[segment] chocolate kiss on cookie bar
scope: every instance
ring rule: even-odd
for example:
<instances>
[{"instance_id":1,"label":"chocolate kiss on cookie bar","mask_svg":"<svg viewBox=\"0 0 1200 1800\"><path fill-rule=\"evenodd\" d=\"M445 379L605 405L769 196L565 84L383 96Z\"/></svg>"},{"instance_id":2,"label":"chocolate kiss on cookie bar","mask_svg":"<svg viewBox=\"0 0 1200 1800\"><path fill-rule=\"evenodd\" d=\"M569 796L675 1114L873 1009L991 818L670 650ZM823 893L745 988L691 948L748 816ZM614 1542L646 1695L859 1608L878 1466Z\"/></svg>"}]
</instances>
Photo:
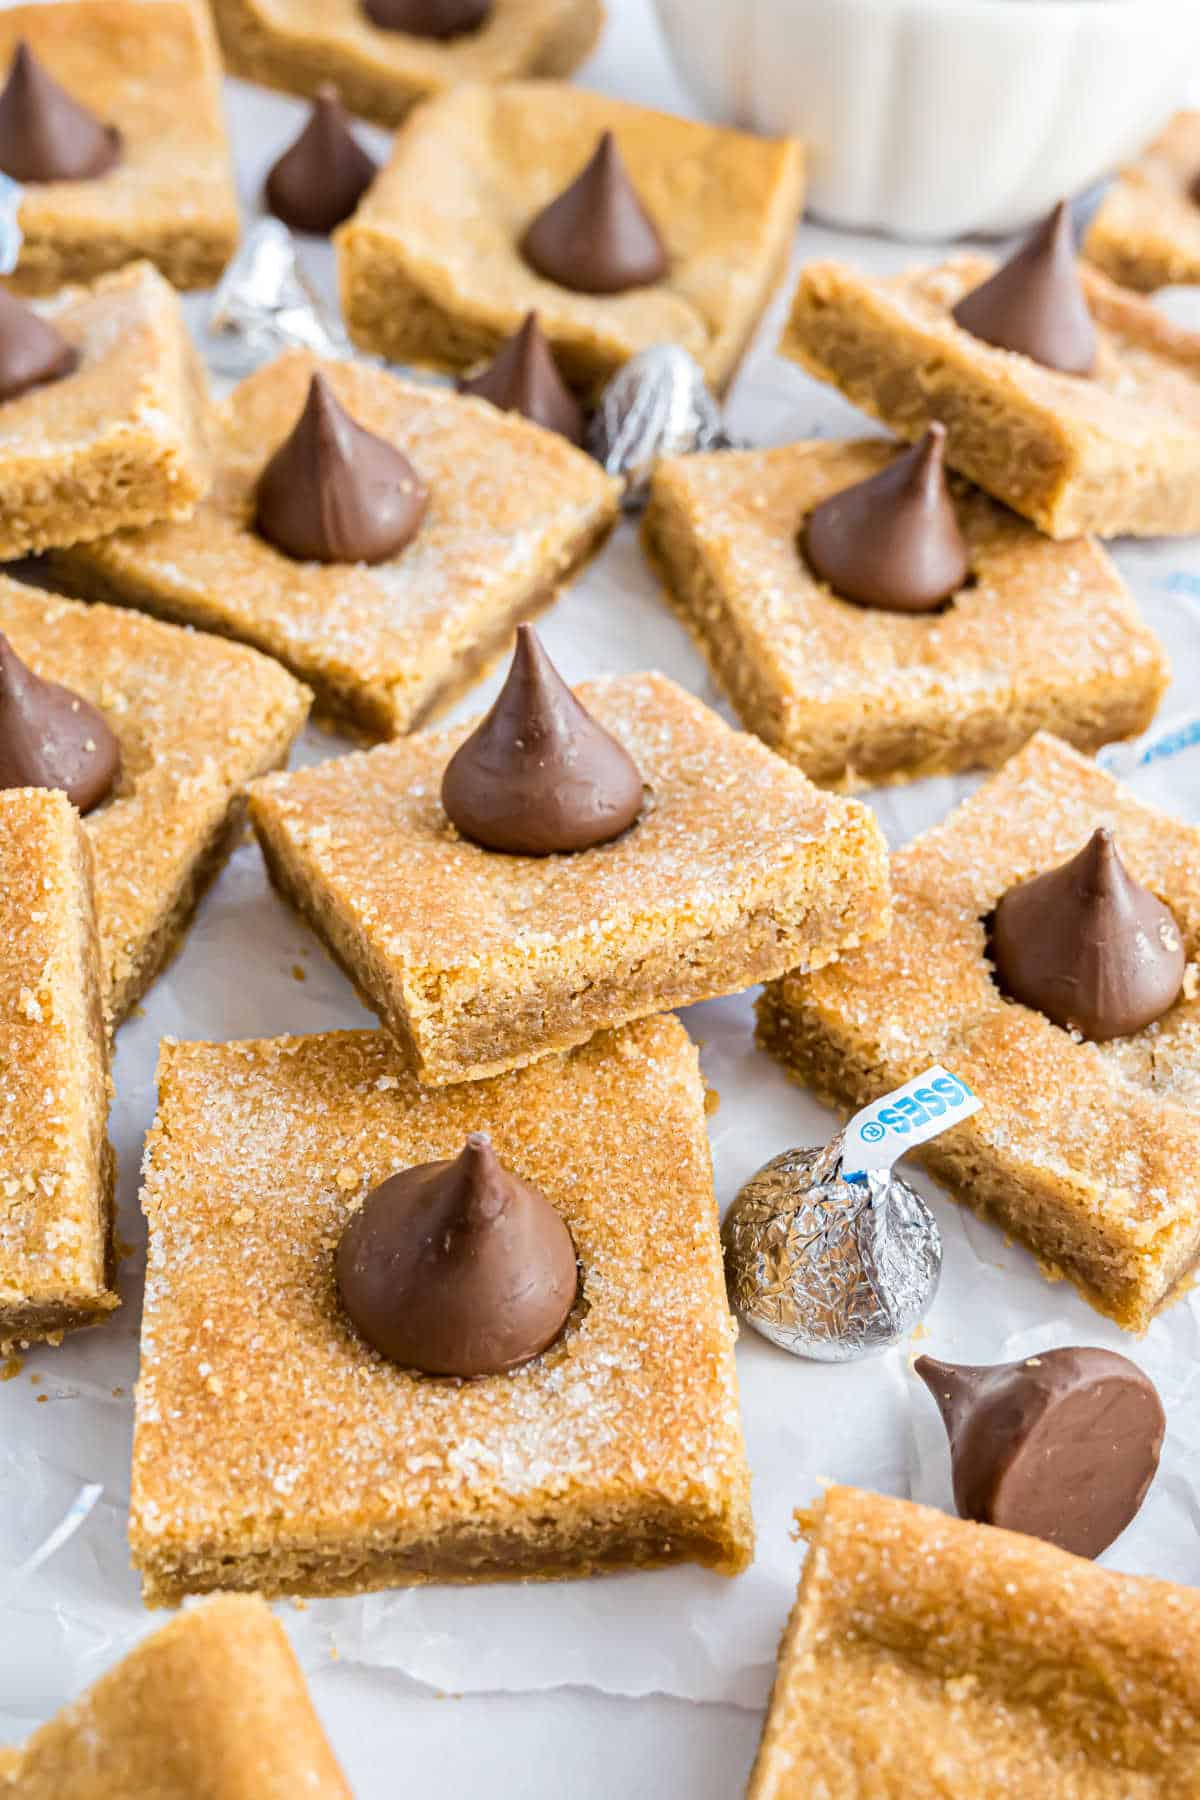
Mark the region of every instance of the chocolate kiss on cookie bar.
<instances>
[{"instance_id":1,"label":"chocolate kiss on cookie bar","mask_svg":"<svg viewBox=\"0 0 1200 1800\"><path fill-rule=\"evenodd\" d=\"M403 453L379 436L361 427L342 407L323 373L312 374L305 406L294 428L267 463L257 485L255 526L261 536L293 559L326 563L379 563L399 553L415 536L427 507L427 494L419 476Z\"/></svg>"},{"instance_id":2,"label":"chocolate kiss on cookie bar","mask_svg":"<svg viewBox=\"0 0 1200 1800\"><path fill-rule=\"evenodd\" d=\"M0 99L0 171L23 183L94 179L104 175L120 160L121 136L114 126L102 124L91 112L72 97L39 63L24 40L17 45Z\"/></svg>"},{"instance_id":3,"label":"chocolate kiss on cookie bar","mask_svg":"<svg viewBox=\"0 0 1200 1800\"><path fill-rule=\"evenodd\" d=\"M575 1302L579 1279L575 1248L567 1225L539 1188L520 1179L498 1159L486 1134L472 1132L458 1157L401 1170L374 1189L345 1225L336 1254L336 1276L342 1304L364 1338L392 1362L430 1375L468 1377L503 1373L542 1353L560 1334Z\"/></svg>"},{"instance_id":4,"label":"chocolate kiss on cookie bar","mask_svg":"<svg viewBox=\"0 0 1200 1800\"><path fill-rule=\"evenodd\" d=\"M60 788L84 815L109 795L119 778L121 765L120 744L100 711L79 695L61 684L39 678L17 655L5 636L0 632L0 788Z\"/></svg>"},{"instance_id":5,"label":"chocolate kiss on cookie bar","mask_svg":"<svg viewBox=\"0 0 1200 1800\"><path fill-rule=\"evenodd\" d=\"M803 550L812 569L840 597L863 605L900 613L919 613L937 610L967 581L970 571L967 549L958 524L944 469L945 427L935 422L919 443L878 473L820 502L810 515L803 534Z\"/></svg>"},{"instance_id":6,"label":"chocolate kiss on cookie bar","mask_svg":"<svg viewBox=\"0 0 1200 1800\"><path fill-rule=\"evenodd\" d=\"M659 281L668 272L669 260L661 234L636 192L612 131L606 129L592 158L574 181L531 222L521 239L520 250L531 267L546 279L576 292L612 295Z\"/></svg>"},{"instance_id":7,"label":"chocolate kiss on cookie bar","mask_svg":"<svg viewBox=\"0 0 1200 1800\"><path fill-rule=\"evenodd\" d=\"M487 849L525 855L579 852L619 837L640 815L644 798L642 778L625 748L590 716L559 676L531 625L521 625L507 680L493 707L447 763L442 783L442 799L447 815L462 834Z\"/></svg>"}]
</instances>

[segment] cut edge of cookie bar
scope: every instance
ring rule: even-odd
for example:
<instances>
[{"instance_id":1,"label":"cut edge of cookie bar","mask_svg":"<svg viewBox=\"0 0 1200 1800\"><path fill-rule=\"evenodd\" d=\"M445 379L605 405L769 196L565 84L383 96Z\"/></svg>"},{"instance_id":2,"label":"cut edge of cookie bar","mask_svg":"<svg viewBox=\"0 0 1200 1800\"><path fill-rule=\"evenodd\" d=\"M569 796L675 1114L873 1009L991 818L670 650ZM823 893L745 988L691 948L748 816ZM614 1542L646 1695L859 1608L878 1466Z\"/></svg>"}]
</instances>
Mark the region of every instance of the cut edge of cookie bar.
<instances>
[{"instance_id":1,"label":"cut edge of cookie bar","mask_svg":"<svg viewBox=\"0 0 1200 1800\"><path fill-rule=\"evenodd\" d=\"M1147 294L1164 286L1193 284L1200 280L1200 209L1190 198L1178 165L1187 162L1193 179L1200 175L1200 111L1179 111L1136 161L1120 172L1104 194L1083 240L1082 255L1120 285ZM1180 177L1177 189L1162 179L1168 173ZM1145 166L1157 162L1166 169Z\"/></svg>"},{"instance_id":2,"label":"cut edge of cookie bar","mask_svg":"<svg viewBox=\"0 0 1200 1800\"><path fill-rule=\"evenodd\" d=\"M993 697L972 716L945 682L910 704L867 716L851 691L829 701L820 712L810 700L803 749L789 714L786 671L755 650L735 615L733 597L698 533L688 488L689 469L697 458L660 460L653 476L642 528L642 544L664 596L704 656L714 681L728 696L743 725L823 787L843 793L935 775L998 767L1038 730L1049 730L1087 752L1139 733L1150 725L1171 675L1160 646L1140 618L1130 617L1130 635L1155 648L1122 683L1089 673L1075 679L1031 674L1025 689L1015 680L1003 717L998 717ZM1092 556L1123 590L1119 575L1098 544L1090 544ZM821 440L811 446L819 456Z\"/></svg>"},{"instance_id":3,"label":"cut edge of cookie bar","mask_svg":"<svg viewBox=\"0 0 1200 1800\"><path fill-rule=\"evenodd\" d=\"M0 520L0 561L106 537L115 531L168 519L187 519L210 486L211 464L203 423L207 400L206 378L187 331L176 292L152 265L144 261L123 266L86 287L69 288L38 310L70 339L72 308L86 319L94 303L109 301L119 308L126 293L136 328L149 335L143 361L128 371L115 366L107 375L136 377L137 387L121 395L122 411L113 416L98 436L65 441L60 455L23 457L16 437L0 451L5 500ZM35 388L20 401L36 427L39 395ZM102 350L87 379L106 375L106 358Z\"/></svg>"},{"instance_id":4,"label":"cut edge of cookie bar","mask_svg":"<svg viewBox=\"0 0 1200 1800\"><path fill-rule=\"evenodd\" d=\"M1120 1772L1145 1796L1182 1793L1195 1772L1194 1725L1200 1702L1195 1672L1200 1651L1200 1607L1192 1590L1165 1581L1107 1570L1034 1538L952 1517L908 1500L834 1485L795 1516L809 1546L796 1598L779 1650L776 1676L746 1800L797 1800L817 1792L849 1796L887 1761L889 1795L925 1795L932 1764L955 1780L966 1769L995 1771L987 1796L1059 1793L1059 1774L1071 1793L1109 1796L1129 1793Z\"/></svg>"},{"instance_id":5,"label":"cut edge of cookie bar","mask_svg":"<svg viewBox=\"0 0 1200 1800\"><path fill-rule=\"evenodd\" d=\"M448 67L444 80L434 80L425 74L372 67L369 58L321 44L303 44L279 38L257 15L250 0L210 0L227 72L285 92L312 98L323 83L334 80L347 110L388 129L400 126L415 107L460 79L454 67ZM559 27L547 35L531 65L520 71L506 71L505 78L567 78L594 50L605 20L604 0L568 0Z\"/></svg>"},{"instance_id":6,"label":"cut edge of cookie bar","mask_svg":"<svg viewBox=\"0 0 1200 1800\"><path fill-rule=\"evenodd\" d=\"M315 1714L304 1679L283 1629L262 1599L246 1595L219 1595L157 1627L18 1747L0 1751L0 1792L6 1774L23 1800L85 1800L103 1794L160 1794L164 1759L171 1765L171 1794L216 1793L253 1796L262 1800L350 1800L350 1793Z\"/></svg>"},{"instance_id":7,"label":"cut edge of cookie bar","mask_svg":"<svg viewBox=\"0 0 1200 1800\"><path fill-rule=\"evenodd\" d=\"M893 865L896 908L893 935L882 951L897 990L920 962L929 996L922 1016L876 1009L869 987L843 966L826 981L790 975L766 985L757 1006L758 1042L797 1081L846 1114L937 1060L947 1060L981 1096L983 1111L914 1154L955 1199L1001 1227L1030 1251L1048 1280L1067 1279L1091 1306L1131 1332L1143 1332L1160 1310L1180 1296L1200 1256L1200 1196L1142 1212L1143 1198L1095 1163L1107 1153L1100 1138L1089 1163L1074 1144L1072 1154L1031 1158L1004 1128L1005 1117L1023 1104L1029 1116L1065 1083L1064 1059L1072 1071L1075 1115L1107 1122L1115 1137L1140 1143L1141 1175L1156 1194L1163 1165L1200 1166L1200 1145L1187 1125L1188 1109L1163 1091L1126 1085L1117 1060L1100 1056L1025 1009L989 996L984 1011L962 986L955 953L939 956L936 946L947 939L947 912L920 872L908 880L908 865L926 842L953 845L955 813L898 853ZM1152 822L1158 815L1071 747L1040 733L992 781L1019 781L1030 767L1055 766L1103 788L1110 802ZM1000 1111L989 1117L990 1080L1002 1083ZM1195 837L1195 828L1161 815L1179 838ZM970 799L957 812L979 810Z\"/></svg>"},{"instance_id":8,"label":"cut edge of cookie bar","mask_svg":"<svg viewBox=\"0 0 1200 1800\"><path fill-rule=\"evenodd\" d=\"M116 1162L106 1131L110 1089L107 1046L101 1002L101 957L93 899L92 853L85 828L65 796L56 790L8 790L0 798L0 830L6 829L9 815L18 831L23 821L46 836L46 850L56 866L43 874L47 911L60 909L61 938L41 974L31 968L18 1000L23 1019L16 1034L32 1031L46 1038L61 1031L61 1072L78 1088L82 1113L76 1119L80 1141L70 1155L82 1154L73 1179L91 1191L92 1252L97 1272L95 1281L64 1283L42 1273L32 1287L33 1268L0 1280L0 1356L16 1346L38 1341L60 1342L64 1332L99 1323L120 1304L115 1284L114 1205ZM45 1179L61 1182L62 1171L44 1170ZM48 1188L42 1197L52 1207L56 1188ZM10 1146L18 1162L22 1155L20 1143ZM13 1044L14 1061L23 1061L17 1044ZM0 1195L0 1204L23 1204ZM32 1189L25 1202L40 1196Z\"/></svg>"},{"instance_id":9,"label":"cut edge of cookie bar","mask_svg":"<svg viewBox=\"0 0 1200 1800\"><path fill-rule=\"evenodd\" d=\"M1056 539L1088 535L1180 535L1200 530L1200 427L1184 431L1189 453L1182 458L1168 446L1148 470L1135 460L1123 469L1120 446L1023 393L996 370L990 345L973 355L971 345L896 315L888 284L835 261L811 263L803 270L779 346L779 352L843 393L854 405L913 442L937 419L947 427L947 462ZM1175 326L1138 295L1118 286L1093 266L1079 265L1088 304L1099 323L1137 343L1139 350L1177 364L1200 381L1200 335ZM994 265L987 259L964 255L945 264L981 281Z\"/></svg>"}]
</instances>

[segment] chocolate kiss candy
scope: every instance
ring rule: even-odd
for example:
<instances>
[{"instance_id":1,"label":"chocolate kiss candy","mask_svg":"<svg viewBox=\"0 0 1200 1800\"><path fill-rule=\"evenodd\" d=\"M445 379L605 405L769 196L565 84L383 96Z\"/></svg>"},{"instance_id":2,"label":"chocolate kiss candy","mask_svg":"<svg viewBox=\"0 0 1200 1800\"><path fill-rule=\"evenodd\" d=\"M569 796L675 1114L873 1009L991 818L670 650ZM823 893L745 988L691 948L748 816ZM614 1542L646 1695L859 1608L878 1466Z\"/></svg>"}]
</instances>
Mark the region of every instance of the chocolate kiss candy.
<instances>
[{"instance_id":1,"label":"chocolate kiss candy","mask_svg":"<svg viewBox=\"0 0 1200 1800\"><path fill-rule=\"evenodd\" d=\"M78 352L47 321L5 291L0 290L0 401L15 398L33 387L58 380L71 373L78 363Z\"/></svg>"},{"instance_id":2,"label":"chocolate kiss candy","mask_svg":"<svg viewBox=\"0 0 1200 1800\"><path fill-rule=\"evenodd\" d=\"M412 541L428 504L426 490L409 460L396 447L358 425L340 405L326 377L317 371L312 377L306 403L296 426L268 462L258 482L255 526L259 534L294 559L333 563L377 563L394 555Z\"/></svg>"},{"instance_id":3,"label":"chocolate kiss candy","mask_svg":"<svg viewBox=\"0 0 1200 1800\"><path fill-rule=\"evenodd\" d=\"M40 678L19 659L7 639L0 633L0 788L36 787L62 789L82 814L87 812L110 793L120 774L119 742L101 713L82 697L62 685Z\"/></svg>"},{"instance_id":4,"label":"chocolate kiss candy","mask_svg":"<svg viewBox=\"0 0 1200 1800\"><path fill-rule=\"evenodd\" d=\"M1177 921L1167 907L1127 873L1111 831L1100 827L1073 860L1011 889L998 902L991 922L990 948L999 986L1010 997L1095 1043L1127 1035L1161 1017L1179 996L1187 959Z\"/></svg>"},{"instance_id":5,"label":"chocolate kiss candy","mask_svg":"<svg viewBox=\"0 0 1200 1800\"><path fill-rule=\"evenodd\" d=\"M24 39L17 46L0 99L0 170L19 182L31 183L94 178L107 173L118 161L122 141L118 130L102 123L60 86L36 60Z\"/></svg>"},{"instance_id":6,"label":"chocolate kiss candy","mask_svg":"<svg viewBox=\"0 0 1200 1800\"><path fill-rule=\"evenodd\" d=\"M317 91L308 120L298 137L273 165L266 179L265 192L270 210L293 230L325 236L351 215L377 171L377 164L360 146L352 134L346 114L332 85L324 84Z\"/></svg>"},{"instance_id":7,"label":"chocolate kiss candy","mask_svg":"<svg viewBox=\"0 0 1200 1800\"><path fill-rule=\"evenodd\" d=\"M939 1406L949 1437L956 1508L962 1517L1035 1536L1081 1556L1096 1557L1119 1535L1139 1510L1156 1471L1165 1429L1164 1409L1150 1380L1129 1359L1102 1349L1068 1347L997 1366L960 1366L921 1356L914 1366Z\"/></svg>"},{"instance_id":8,"label":"chocolate kiss candy","mask_svg":"<svg viewBox=\"0 0 1200 1800\"><path fill-rule=\"evenodd\" d=\"M521 241L521 253L537 273L563 287L584 293L610 294L657 282L668 272L668 257L662 238L635 191L611 131L605 131L591 160L572 184L532 220Z\"/></svg>"},{"instance_id":9,"label":"chocolate kiss candy","mask_svg":"<svg viewBox=\"0 0 1200 1800\"><path fill-rule=\"evenodd\" d=\"M364 10L371 21L382 29L400 31L415 36L436 39L446 39L475 29L485 22L491 13L493 0L363 0Z\"/></svg>"},{"instance_id":10,"label":"chocolate kiss candy","mask_svg":"<svg viewBox=\"0 0 1200 1800\"><path fill-rule=\"evenodd\" d=\"M961 588L969 573L969 562L945 478L943 461L945 429L934 423L922 440L877 474L832 496L814 509L805 529L804 549L812 569L841 597L867 606L895 612L918 613L934 610Z\"/></svg>"},{"instance_id":11,"label":"chocolate kiss candy","mask_svg":"<svg viewBox=\"0 0 1200 1800\"><path fill-rule=\"evenodd\" d=\"M336 1255L336 1276L344 1308L367 1341L393 1362L428 1374L467 1377L502 1373L536 1356L559 1335L577 1297L578 1273L574 1245L563 1219L540 1191L502 1166L485 1135L474 1133L456 1160L428 1163L395 1174L374 1190L345 1226Z\"/></svg>"},{"instance_id":12,"label":"chocolate kiss candy","mask_svg":"<svg viewBox=\"0 0 1200 1800\"><path fill-rule=\"evenodd\" d=\"M1001 348L1020 353L1052 369L1081 376L1091 374L1096 358L1096 333L1079 277L1072 227L1066 203L1061 201L1052 214L1034 231L1020 249L987 280L965 296L952 310L955 321L974 336Z\"/></svg>"},{"instance_id":13,"label":"chocolate kiss candy","mask_svg":"<svg viewBox=\"0 0 1200 1800\"><path fill-rule=\"evenodd\" d=\"M491 710L450 759L442 780L442 801L447 815L464 836L491 850L534 856L580 851L620 836L637 818L644 800L641 776L624 748L586 712L559 676L530 625L519 626L513 661L503 688Z\"/></svg>"},{"instance_id":14,"label":"chocolate kiss candy","mask_svg":"<svg viewBox=\"0 0 1200 1800\"><path fill-rule=\"evenodd\" d=\"M583 410L563 380L539 325L536 312L530 312L517 332L501 348L492 363L477 376L459 381L460 392L485 398L502 410L516 412L542 426L559 433L577 445L582 445L584 426Z\"/></svg>"}]
</instances>

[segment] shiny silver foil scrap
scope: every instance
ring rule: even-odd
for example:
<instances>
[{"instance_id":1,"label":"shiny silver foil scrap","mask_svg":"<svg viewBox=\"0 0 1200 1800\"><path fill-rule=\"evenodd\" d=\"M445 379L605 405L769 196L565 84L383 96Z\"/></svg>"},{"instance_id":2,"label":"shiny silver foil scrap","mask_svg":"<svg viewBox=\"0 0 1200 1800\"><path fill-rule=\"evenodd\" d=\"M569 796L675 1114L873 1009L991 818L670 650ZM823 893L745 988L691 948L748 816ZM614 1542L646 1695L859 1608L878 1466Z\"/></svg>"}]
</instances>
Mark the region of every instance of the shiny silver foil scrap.
<instances>
[{"instance_id":1,"label":"shiny silver foil scrap","mask_svg":"<svg viewBox=\"0 0 1200 1800\"><path fill-rule=\"evenodd\" d=\"M324 357L336 358L351 355L353 349L336 310L323 299L304 271L289 229L272 217L263 217L251 225L216 289L209 314L207 349L213 365L228 375L243 376L288 348L302 347Z\"/></svg>"},{"instance_id":2,"label":"shiny silver foil scrap","mask_svg":"<svg viewBox=\"0 0 1200 1800\"><path fill-rule=\"evenodd\" d=\"M635 509L644 503L653 467L660 457L735 447L725 427L721 408L706 386L703 374L695 359L678 345L662 344L648 348L631 358L608 382L588 428L588 448L609 474L625 479L625 506Z\"/></svg>"},{"instance_id":3,"label":"shiny silver foil scrap","mask_svg":"<svg viewBox=\"0 0 1200 1800\"><path fill-rule=\"evenodd\" d=\"M770 1161L745 1184L726 1215L722 1231L730 1298L735 1310L759 1333L797 1356L825 1361L847 1361L882 1351L903 1338L927 1312L938 1286L942 1254L938 1225L920 1196L890 1170L870 1171L863 1179L845 1180L841 1171L841 1134L826 1146L788 1150Z\"/></svg>"}]
</instances>

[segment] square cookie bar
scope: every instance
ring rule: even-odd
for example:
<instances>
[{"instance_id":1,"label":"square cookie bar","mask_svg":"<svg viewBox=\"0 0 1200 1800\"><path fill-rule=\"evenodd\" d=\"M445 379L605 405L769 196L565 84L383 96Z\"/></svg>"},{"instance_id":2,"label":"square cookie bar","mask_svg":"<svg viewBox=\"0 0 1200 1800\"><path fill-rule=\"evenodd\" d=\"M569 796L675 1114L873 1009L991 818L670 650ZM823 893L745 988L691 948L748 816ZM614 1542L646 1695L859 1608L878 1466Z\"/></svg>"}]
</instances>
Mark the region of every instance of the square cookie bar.
<instances>
[{"instance_id":1,"label":"square cookie bar","mask_svg":"<svg viewBox=\"0 0 1200 1800\"><path fill-rule=\"evenodd\" d=\"M784 266L802 201L803 153L794 139L771 140L668 115L552 83L461 87L420 109L398 135L390 162L336 238L343 312L354 341L391 359L456 371L490 357L534 309L566 379L584 392L597 387L635 352L668 341L690 350L714 387L726 386ZM664 238L671 267L661 282L608 296L574 292L538 276L517 248L530 220L577 175L610 128L640 197Z\"/></svg>"},{"instance_id":2,"label":"square cookie bar","mask_svg":"<svg viewBox=\"0 0 1200 1800\"><path fill-rule=\"evenodd\" d=\"M18 212L22 243L18 265L5 284L25 294L49 294L67 282L86 280L140 258L149 259L179 289L213 285L236 246L240 226L221 106L219 58L207 8L200 0L58 0L0 8L0 69L6 69L19 42L26 41L39 63L75 98L122 133L122 153L115 167L102 177L25 185Z\"/></svg>"},{"instance_id":3,"label":"square cookie bar","mask_svg":"<svg viewBox=\"0 0 1200 1800\"><path fill-rule=\"evenodd\" d=\"M164 1045L143 1195L150 1245L133 1455L130 1539L148 1605L217 1587L321 1595L425 1582L578 1576L606 1569L696 1560L733 1575L748 1563L754 1544L734 1364L697 1053L674 1018L648 1020L499 1080L433 1091L418 1087L385 1034L360 1032L243 1043ZM464 1381L426 1377L390 1364L364 1342L339 1307L333 1255L345 1223L371 1189L398 1169L456 1155L474 1130L487 1132L501 1161L540 1189L568 1223L582 1265L581 1298L558 1341L510 1373Z\"/></svg>"},{"instance_id":4,"label":"square cookie bar","mask_svg":"<svg viewBox=\"0 0 1200 1800\"><path fill-rule=\"evenodd\" d=\"M816 504L885 468L896 452L892 444L801 442L781 448L661 460L655 472L644 527L645 545L678 611L745 724L817 782L845 789L1000 764L1040 728L1048 728L1087 750L1147 727L1169 676L1165 658L1104 551L1091 539L1056 544L964 482L953 483L954 504L972 564L969 582L943 611L907 616L841 600L810 569L799 546L806 519Z\"/></svg>"},{"instance_id":5,"label":"square cookie bar","mask_svg":"<svg viewBox=\"0 0 1200 1800\"><path fill-rule=\"evenodd\" d=\"M394 1036L421 1080L434 1085L486 1077L581 1042L604 1027L732 991L796 967L816 967L887 930L887 855L875 818L864 806L820 793L799 773L660 675L609 677L575 690L589 713L624 745L640 772L649 797L641 818L617 840L568 856L530 857L486 850L455 833L440 804L441 772L473 725L415 738L253 785L250 813L274 882L310 922Z\"/></svg>"},{"instance_id":6,"label":"square cookie bar","mask_svg":"<svg viewBox=\"0 0 1200 1800\"><path fill-rule=\"evenodd\" d=\"M343 1800L352 1799L319 1724L285 1632L261 1598L229 1595L214 1599L181 1615L147 1638L15 1751L0 1751L0 1794L19 1800L103 1800L104 1796L167 1800Z\"/></svg>"},{"instance_id":7,"label":"square cookie bar","mask_svg":"<svg viewBox=\"0 0 1200 1800\"><path fill-rule=\"evenodd\" d=\"M204 376L190 344L176 293L148 263L140 263L100 279L89 289L70 289L38 309L76 350L78 362L70 374L0 404L0 561L109 534L119 528L188 517L210 484L211 470L203 432Z\"/></svg>"},{"instance_id":8,"label":"square cookie bar","mask_svg":"<svg viewBox=\"0 0 1200 1800\"><path fill-rule=\"evenodd\" d=\"M1116 281L1128 287L1147 292L1169 284L1200 283L1200 205L1190 191L1200 177L1200 111L1177 112L1160 135L1134 163L1122 170L1105 194L1084 240L1084 254Z\"/></svg>"},{"instance_id":9,"label":"square cookie bar","mask_svg":"<svg viewBox=\"0 0 1200 1800\"><path fill-rule=\"evenodd\" d=\"M834 262L810 263L802 274L780 350L905 438L918 439L934 419L946 425L946 462L1054 537L1183 534L1200 530L1200 335L1174 326L1148 302L1083 263L1079 271L1098 337L1096 374L1084 378L1059 372L974 337L951 317L953 306L994 271L991 259L961 254L939 266L879 279Z\"/></svg>"},{"instance_id":10,"label":"square cookie bar","mask_svg":"<svg viewBox=\"0 0 1200 1800\"><path fill-rule=\"evenodd\" d=\"M214 490L189 521L120 534L55 559L71 585L94 599L111 600L248 642L278 658L313 688L322 713L375 738L409 731L458 695L506 645L516 624L544 608L608 532L616 517L618 487L593 460L552 432L447 389L411 383L354 363L319 363L305 352L292 352L246 379L213 414L210 431L216 465ZM254 489L263 466L297 421L315 368L322 368L339 400L358 423L400 446L429 488L429 507L416 537L398 556L377 565L298 563L253 530Z\"/></svg>"},{"instance_id":11,"label":"square cookie bar","mask_svg":"<svg viewBox=\"0 0 1200 1800\"><path fill-rule=\"evenodd\" d=\"M60 1338L65 1329L97 1323L118 1304L113 1281L112 1205L115 1164L106 1136L109 1089L107 1049L101 1006L100 957L93 903L92 856L87 836L67 796L51 789L0 789L0 1163L0 1353L16 1342Z\"/></svg>"},{"instance_id":12,"label":"square cookie bar","mask_svg":"<svg viewBox=\"0 0 1200 1800\"><path fill-rule=\"evenodd\" d=\"M604 20L602 0L494 0L489 16L478 29L440 40L375 26L358 0L211 0L227 68L248 79L308 96L324 81L334 81L348 109L387 127L398 125L413 105L459 83L567 75L591 52Z\"/></svg>"},{"instance_id":13,"label":"square cookie bar","mask_svg":"<svg viewBox=\"0 0 1200 1800\"><path fill-rule=\"evenodd\" d=\"M1169 1800L1200 1791L1200 1597L1193 1589L1102 1569L1036 1539L947 1517L931 1508L850 1488L834 1487L799 1520L810 1545L797 1600L780 1649L777 1677L746 1800L930 1800L933 1795L971 1794L972 1800Z\"/></svg>"},{"instance_id":14,"label":"square cookie bar","mask_svg":"<svg viewBox=\"0 0 1200 1800\"><path fill-rule=\"evenodd\" d=\"M116 792L85 819L94 854L103 995L110 1028L126 1014L176 948L201 892L231 847L244 817L238 803L247 780L283 763L306 717L310 696L277 664L246 649L103 606L91 607L0 577L0 627L19 657L42 677L65 685L100 709L120 742L122 770Z\"/></svg>"},{"instance_id":15,"label":"square cookie bar","mask_svg":"<svg viewBox=\"0 0 1200 1800\"><path fill-rule=\"evenodd\" d=\"M892 856L895 923L887 941L810 977L788 975L767 989L759 1004L760 1041L802 1082L849 1110L944 1060L982 1100L981 1112L915 1153L953 1195L994 1219L1033 1250L1049 1278L1069 1278L1088 1302L1130 1330L1143 1330L1200 1256L1200 993L1193 968L1174 1007L1154 1025L1106 1044L1084 1043L1037 1012L1002 997L987 956L985 923L1004 891L1078 853L1097 826L1112 827L1129 872L1172 908L1191 961L1200 947L1200 830L1144 804L1088 759L1042 733L949 817Z\"/></svg>"}]
</instances>

